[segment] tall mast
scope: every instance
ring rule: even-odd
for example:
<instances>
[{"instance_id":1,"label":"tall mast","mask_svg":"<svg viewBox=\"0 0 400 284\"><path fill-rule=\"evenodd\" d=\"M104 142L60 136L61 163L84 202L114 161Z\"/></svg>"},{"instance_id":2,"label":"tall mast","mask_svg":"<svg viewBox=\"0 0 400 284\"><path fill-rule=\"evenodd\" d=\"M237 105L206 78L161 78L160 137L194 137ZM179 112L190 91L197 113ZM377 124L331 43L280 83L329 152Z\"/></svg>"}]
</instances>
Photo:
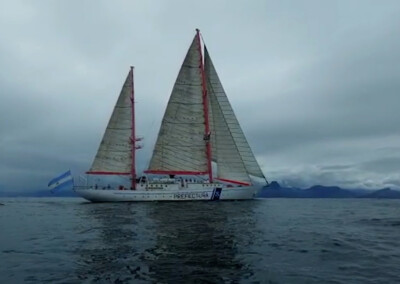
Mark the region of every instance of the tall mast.
<instances>
[{"instance_id":1,"label":"tall mast","mask_svg":"<svg viewBox=\"0 0 400 284\"><path fill-rule=\"evenodd\" d=\"M205 123L205 130L204 139L206 143L207 168L210 182L213 182L212 170L211 157L211 149L210 136L211 134L209 124L208 103L208 99L206 81L204 69L202 50L201 44L200 33L199 29L196 29L196 34L198 45L198 49L200 56L200 68L202 80L202 89L203 107Z\"/></svg>"},{"instance_id":2,"label":"tall mast","mask_svg":"<svg viewBox=\"0 0 400 284\"><path fill-rule=\"evenodd\" d=\"M134 68L135 67L131 66L132 86L131 94L130 101L131 99L132 114L131 121L132 119L131 136L131 153L132 157L131 174L132 177L131 186L133 190L136 190L136 175L135 160L136 144L135 123L135 110L134 103L135 105L134 98Z\"/></svg>"}]
</instances>

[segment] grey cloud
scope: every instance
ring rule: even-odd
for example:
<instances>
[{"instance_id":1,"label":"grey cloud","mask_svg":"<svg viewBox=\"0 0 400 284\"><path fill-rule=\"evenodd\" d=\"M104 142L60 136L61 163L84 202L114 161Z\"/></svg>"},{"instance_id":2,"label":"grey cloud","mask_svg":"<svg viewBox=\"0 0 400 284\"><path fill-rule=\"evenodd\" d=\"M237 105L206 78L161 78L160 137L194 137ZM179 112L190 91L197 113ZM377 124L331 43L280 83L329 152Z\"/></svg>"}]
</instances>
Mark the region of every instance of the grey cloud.
<instances>
[{"instance_id":1,"label":"grey cloud","mask_svg":"<svg viewBox=\"0 0 400 284\"><path fill-rule=\"evenodd\" d=\"M365 162L360 165L360 168L364 170L373 172L382 173L398 172L400 169L400 155L397 153L399 156L397 157L387 157L381 158L371 161Z\"/></svg>"}]
</instances>

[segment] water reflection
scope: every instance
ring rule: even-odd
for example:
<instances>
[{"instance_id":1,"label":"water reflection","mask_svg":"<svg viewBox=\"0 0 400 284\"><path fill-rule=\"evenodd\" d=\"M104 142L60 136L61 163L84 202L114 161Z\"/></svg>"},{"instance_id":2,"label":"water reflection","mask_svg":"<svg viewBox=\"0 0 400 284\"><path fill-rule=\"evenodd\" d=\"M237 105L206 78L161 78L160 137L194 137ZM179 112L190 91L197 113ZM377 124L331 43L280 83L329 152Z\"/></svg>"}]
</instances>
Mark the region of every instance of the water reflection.
<instances>
[{"instance_id":1,"label":"water reflection","mask_svg":"<svg viewBox=\"0 0 400 284\"><path fill-rule=\"evenodd\" d=\"M188 282L203 281L208 282L237 281L245 274L252 274L238 258L238 242L241 235L250 233L244 230L237 231L237 228L241 228L237 222L243 219L241 214L252 214L251 204L247 202L240 202L232 203L222 202L220 203L186 203L172 206L172 204L161 204L149 213L149 217L156 221L158 234L155 247L148 252L156 256L156 260L149 263L155 278L162 282L166 281L173 282L184 280Z\"/></svg>"},{"instance_id":2,"label":"water reflection","mask_svg":"<svg viewBox=\"0 0 400 284\"><path fill-rule=\"evenodd\" d=\"M251 277L253 272L241 253L241 249L252 243L255 225L254 210L258 203L251 201L225 202L149 203L91 204L83 205L82 216L93 223L86 233L78 252L79 258L77 276L80 280L109 281L122 283L139 280L164 283L185 282L236 282Z\"/></svg>"},{"instance_id":3,"label":"water reflection","mask_svg":"<svg viewBox=\"0 0 400 284\"><path fill-rule=\"evenodd\" d=\"M135 268L141 265L140 255L142 255L148 241L146 238L147 232L151 227L151 220L145 217L146 213L146 207L138 204L136 208L128 203L120 203L118 204L82 204L81 213L80 217L85 219L85 224L89 224L86 229L81 232L82 239L78 242L81 244L77 253L79 255L77 276L80 280L103 281L121 283L127 282L138 277L139 273L131 271ZM143 220L146 220L146 226L143 226Z\"/></svg>"}]
</instances>

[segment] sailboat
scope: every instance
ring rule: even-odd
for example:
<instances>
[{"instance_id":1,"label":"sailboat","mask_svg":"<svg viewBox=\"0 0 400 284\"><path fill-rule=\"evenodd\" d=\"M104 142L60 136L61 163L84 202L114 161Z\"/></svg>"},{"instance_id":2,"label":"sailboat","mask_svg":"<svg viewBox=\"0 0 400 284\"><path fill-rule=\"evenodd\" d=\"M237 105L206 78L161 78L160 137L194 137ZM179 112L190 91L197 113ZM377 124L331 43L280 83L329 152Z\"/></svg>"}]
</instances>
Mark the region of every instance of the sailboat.
<instances>
[{"instance_id":1,"label":"sailboat","mask_svg":"<svg viewBox=\"0 0 400 284\"><path fill-rule=\"evenodd\" d=\"M92 202L156 201L213 200L237 200L254 198L260 189L268 183L247 141L225 93L209 54L198 29L196 33L181 67L167 105L149 165L143 176L137 177L135 163L135 153L140 147L137 143L141 140L135 134L134 73L135 68L131 67L119 96L88 175L121 175L130 177L130 184L113 187L87 184L73 188L77 194Z\"/></svg>"}]
</instances>

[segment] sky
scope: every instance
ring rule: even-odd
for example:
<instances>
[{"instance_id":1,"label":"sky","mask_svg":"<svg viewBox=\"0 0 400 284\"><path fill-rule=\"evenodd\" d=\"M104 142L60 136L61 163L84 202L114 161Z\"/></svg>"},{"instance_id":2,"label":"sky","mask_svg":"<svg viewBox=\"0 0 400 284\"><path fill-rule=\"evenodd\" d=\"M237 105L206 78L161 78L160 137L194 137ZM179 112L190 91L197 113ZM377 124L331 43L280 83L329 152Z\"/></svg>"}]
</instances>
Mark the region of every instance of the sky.
<instances>
[{"instance_id":1,"label":"sky","mask_svg":"<svg viewBox=\"0 0 400 284\"><path fill-rule=\"evenodd\" d=\"M46 187L50 179L69 169L76 175L83 174L90 167L116 100L131 65L135 65L135 86L138 134L144 137L144 148L137 153L137 164L140 171L147 167L167 102L181 64L197 28L201 31L214 64L234 110L257 159L269 181L275 180L286 186L306 187L317 184L370 189L389 187L400 190L400 35L400 1L379 1L243 1L161 1L40 1L4 0L0 5L0 190L23 191Z\"/></svg>"}]
</instances>

